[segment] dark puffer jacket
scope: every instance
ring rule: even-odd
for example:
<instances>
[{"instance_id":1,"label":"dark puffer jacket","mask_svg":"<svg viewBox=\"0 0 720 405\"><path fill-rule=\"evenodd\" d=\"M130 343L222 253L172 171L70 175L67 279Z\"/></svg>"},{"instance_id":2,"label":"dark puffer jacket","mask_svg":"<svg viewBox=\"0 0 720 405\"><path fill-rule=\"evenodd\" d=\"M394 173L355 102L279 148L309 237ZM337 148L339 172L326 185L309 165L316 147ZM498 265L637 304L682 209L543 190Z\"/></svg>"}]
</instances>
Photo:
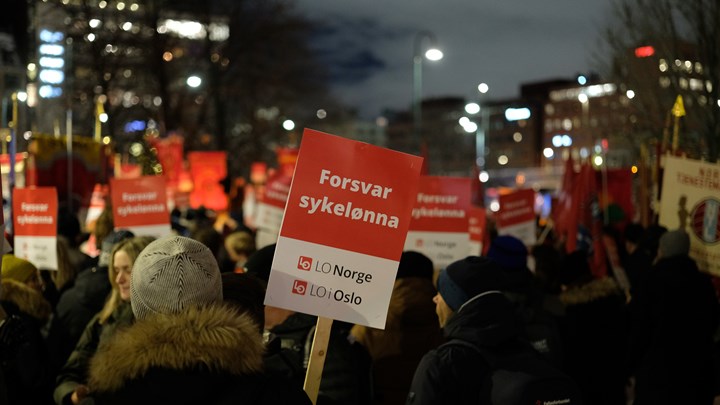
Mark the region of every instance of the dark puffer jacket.
<instances>
[{"instance_id":1,"label":"dark puffer jacket","mask_svg":"<svg viewBox=\"0 0 720 405\"><path fill-rule=\"evenodd\" d=\"M371 397L371 388L370 357L366 350L358 343L351 343L348 338L351 324L335 321L332 327L317 400L318 405L336 404L351 405L369 404ZM268 345L265 363L266 372L292 380L297 387L302 387L306 373L317 317L296 312L271 330L271 339Z\"/></svg>"},{"instance_id":2,"label":"dark puffer jacket","mask_svg":"<svg viewBox=\"0 0 720 405\"><path fill-rule=\"evenodd\" d=\"M236 310L221 306L198 309L192 308L178 315L157 315L138 321L127 329L117 331L107 344L101 345L91 362L88 386L92 396L82 403L93 404L310 404L306 394L288 382L270 378L262 373L263 342L256 324L249 316L237 314Z\"/></svg>"},{"instance_id":3,"label":"dark puffer jacket","mask_svg":"<svg viewBox=\"0 0 720 405\"><path fill-rule=\"evenodd\" d=\"M472 348L461 345L443 345L426 354L421 361L415 373L408 398L407 404L478 404L483 394L481 390L482 382L487 379L491 370L489 365L479 357L478 353ZM493 351L497 349L509 350L516 345L524 345L519 340L520 329L513 306L507 298L499 293L487 293L471 300L450 318L444 328L444 333L448 339L459 339Z\"/></svg>"},{"instance_id":4,"label":"dark puffer jacket","mask_svg":"<svg viewBox=\"0 0 720 405\"><path fill-rule=\"evenodd\" d=\"M696 264L690 257L681 255L662 259L654 265L639 293L631 303L633 315L631 347L629 353L636 381L635 404L713 404L713 333L717 324L717 299L709 277L699 272Z\"/></svg>"}]
</instances>

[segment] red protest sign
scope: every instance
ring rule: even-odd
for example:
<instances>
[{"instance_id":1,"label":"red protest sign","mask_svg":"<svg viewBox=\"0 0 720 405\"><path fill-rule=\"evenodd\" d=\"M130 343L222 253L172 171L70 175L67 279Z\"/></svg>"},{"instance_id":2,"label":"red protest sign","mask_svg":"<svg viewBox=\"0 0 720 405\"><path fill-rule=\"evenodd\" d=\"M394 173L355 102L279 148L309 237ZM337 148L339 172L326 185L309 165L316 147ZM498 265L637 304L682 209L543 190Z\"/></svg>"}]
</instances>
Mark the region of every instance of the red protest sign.
<instances>
[{"instance_id":1,"label":"red protest sign","mask_svg":"<svg viewBox=\"0 0 720 405\"><path fill-rule=\"evenodd\" d=\"M522 240L526 245L530 245L534 244L536 240L535 211L534 207L535 197L535 192L531 189L522 189L499 197L499 201L500 209L496 216L498 231L501 234L508 234L516 237Z\"/></svg>"},{"instance_id":2,"label":"red protest sign","mask_svg":"<svg viewBox=\"0 0 720 405\"><path fill-rule=\"evenodd\" d=\"M58 203L57 190L53 187L32 188L13 189L13 226L15 239L14 248L15 255L30 261L39 268L57 270L57 251L56 246Z\"/></svg>"},{"instance_id":3,"label":"red protest sign","mask_svg":"<svg viewBox=\"0 0 720 405\"><path fill-rule=\"evenodd\" d=\"M412 214L413 218L410 224L410 230L415 231L455 232L468 233L468 218L467 213L471 206L471 182L469 178L451 177L421 176L418 191Z\"/></svg>"},{"instance_id":4,"label":"red protest sign","mask_svg":"<svg viewBox=\"0 0 720 405\"><path fill-rule=\"evenodd\" d=\"M388 306L397 269L409 225L412 206L417 194L417 186L422 158L311 130L305 130L278 240L264 304L329 318L380 328L384 328Z\"/></svg>"},{"instance_id":5,"label":"red protest sign","mask_svg":"<svg viewBox=\"0 0 720 405\"><path fill-rule=\"evenodd\" d=\"M163 176L145 176L140 178L130 179L120 179L114 178L110 179L111 198L115 229L128 229L137 235L143 235L162 236L170 233L170 217L167 207L167 199L166 182Z\"/></svg>"}]
</instances>

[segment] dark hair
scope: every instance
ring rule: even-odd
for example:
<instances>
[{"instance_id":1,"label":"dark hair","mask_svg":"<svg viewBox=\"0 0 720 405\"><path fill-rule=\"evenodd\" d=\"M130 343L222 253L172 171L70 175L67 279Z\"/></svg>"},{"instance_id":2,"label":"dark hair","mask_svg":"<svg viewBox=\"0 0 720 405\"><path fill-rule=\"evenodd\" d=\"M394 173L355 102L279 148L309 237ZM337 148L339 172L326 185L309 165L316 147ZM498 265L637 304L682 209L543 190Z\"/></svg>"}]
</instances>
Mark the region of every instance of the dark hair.
<instances>
[{"instance_id":1,"label":"dark hair","mask_svg":"<svg viewBox=\"0 0 720 405\"><path fill-rule=\"evenodd\" d=\"M263 304L266 288L266 282L251 274L231 273L223 273L221 275L223 294L223 300L233 308L237 309L241 313L246 313L257 323L259 333L262 333L265 321Z\"/></svg>"},{"instance_id":2,"label":"dark hair","mask_svg":"<svg viewBox=\"0 0 720 405\"><path fill-rule=\"evenodd\" d=\"M205 225L195 230L191 233L190 237L195 240L202 243L209 248L215 257L217 258L220 250L223 244L223 240L222 235L218 232L211 226Z\"/></svg>"}]
</instances>

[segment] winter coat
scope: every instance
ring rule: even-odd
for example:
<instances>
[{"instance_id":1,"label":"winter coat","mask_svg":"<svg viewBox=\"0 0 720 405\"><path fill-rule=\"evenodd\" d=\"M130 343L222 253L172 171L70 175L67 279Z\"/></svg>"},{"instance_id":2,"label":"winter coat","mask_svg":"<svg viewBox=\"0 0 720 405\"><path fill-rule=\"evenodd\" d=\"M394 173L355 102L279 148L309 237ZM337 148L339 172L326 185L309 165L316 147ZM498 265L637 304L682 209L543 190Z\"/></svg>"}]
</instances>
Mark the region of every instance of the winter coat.
<instances>
[{"instance_id":1,"label":"winter coat","mask_svg":"<svg viewBox=\"0 0 720 405\"><path fill-rule=\"evenodd\" d=\"M3 376L4 391L9 404L51 404L52 371L47 348L40 332L41 327L47 320L51 312L49 303L44 300L41 293L21 283L11 280L2 280L3 298L0 304L8 316L0 326L0 371Z\"/></svg>"},{"instance_id":2,"label":"winter coat","mask_svg":"<svg viewBox=\"0 0 720 405\"><path fill-rule=\"evenodd\" d=\"M635 377L635 405L651 404L655 405L672 404L713 404L713 335L717 322L717 299L709 277L699 272L696 263L686 255L661 259L653 266L638 295L631 302L633 318L629 356Z\"/></svg>"},{"instance_id":3,"label":"winter coat","mask_svg":"<svg viewBox=\"0 0 720 405\"><path fill-rule=\"evenodd\" d=\"M615 281L610 277L594 279L584 284L572 286L558 296L565 307L565 316L561 323L561 334L565 357L563 370L578 384L583 396L583 404L614 405L625 405L625 349L628 335L624 295Z\"/></svg>"},{"instance_id":4,"label":"winter coat","mask_svg":"<svg viewBox=\"0 0 720 405\"><path fill-rule=\"evenodd\" d=\"M56 361L59 367L65 364L68 357L73 350L90 320L101 310L111 290L111 286L108 276L108 267L97 266L83 270L77 277L73 286L62 294L56 307L56 312L48 339Z\"/></svg>"},{"instance_id":5,"label":"winter coat","mask_svg":"<svg viewBox=\"0 0 720 405\"><path fill-rule=\"evenodd\" d=\"M238 315L236 310L223 306L191 308L178 315L156 315L136 322L126 329L117 331L113 337L101 345L91 361L88 386L92 396L82 404L309 404L309 400L302 390L296 389L288 382L272 380L262 373L263 342L255 322L247 315Z\"/></svg>"},{"instance_id":6,"label":"winter coat","mask_svg":"<svg viewBox=\"0 0 720 405\"><path fill-rule=\"evenodd\" d=\"M404 277L395 281L388 311L385 329L383 330L357 325L352 328L351 335L368 350L373 362L372 370L376 404L402 404L406 399L414 373L423 355L443 342L443 339L432 299L436 292L431 280L418 277Z\"/></svg>"},{"instance_id":7,"label":"winter coat","mask_svg":"<svg viewBox=\"0 0 720 405\"><path fill-rule=\"evenodd\" d=\"M370 358L366 350L359 344L350 342L349 338L350 324L335 321L332 327L317 400L317 405L337 404L350 405L371 403L371 389ZM292 380L297 387L302 388L311 351L317 317L296 312L271 330L264 363L267 372Z\"/></svg>"},{"instance_id":8,"label":"winter coat","mask_svg":"<svg viewBox=\"0 0 720 405\"><path fill-rule=\"evenodd\" d=\"M88 368L91 359L101 343L112 337L117 329L129 326L134 320L131 305L123 302L104 323L100 323L99 313L92 319L81 336L76 347L63 367L57 377L54 398L56 404L70 404L70 397L78 385L86 385Z\"/></svg>"},{"instance_id":9,"label":"winter coat","mask_svg":"<svg viewBox=\"0 0 720 405\"><path fill-rule=\"evenodd\" d=\"M407 400L408 405L429 404L467 404L490 403L488 397L486 402L481 401L483 393L481 389L482 383L490 376L491 368L473 348L460 345L443 345L426 354L422 359L415 373ZM445 336L449 339L460 339L491 351L512 351L516 347L528 345L520 340L520 331L519 320L515 318L513 305L504 295L494 292L479 295L469 301L449 318L444 329Z\"/></svg>"}]
</instances>

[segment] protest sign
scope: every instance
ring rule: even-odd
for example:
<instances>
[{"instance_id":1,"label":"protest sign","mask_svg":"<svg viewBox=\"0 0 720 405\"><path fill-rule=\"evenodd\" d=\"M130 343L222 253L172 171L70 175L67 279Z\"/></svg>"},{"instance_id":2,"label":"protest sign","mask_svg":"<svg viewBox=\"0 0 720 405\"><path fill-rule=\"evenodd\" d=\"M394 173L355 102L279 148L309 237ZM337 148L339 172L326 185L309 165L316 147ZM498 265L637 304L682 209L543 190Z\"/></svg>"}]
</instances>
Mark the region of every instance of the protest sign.
<instances>
[{"instance_id":1,"label":"protest sign","mask_svg":"<svg viewBox=\"0 0 720 405\"><path fill-rule=\"evenodd\" d=\"M137 236L146 235L158 237L170 234L171 230L170 223L170 216L167 206L166 182L163 176L145 176L140 178L128 179L120 179L114 178L110 179L110 186L114 223L115 229L127 229L131 231Z\"/></svg>"},{"instance_id":2,"label":"protest sign","mask_svg":"<svg viewBox=\"0 0 720 405\"><path fill-rule=\"evenodd\" d=\"M433 261L435 268L442 268L455 261L467 256L469 249L469 231L468 212L471 207L471 182L470 178L422 176L420 182L412 213L412 218L404 249L417 251L423 253Z\"/></svg>"},{"instance_id":3,"label":"protest sign","mask_svg":"<svg viewBox=\"0 0 720 405\"><path fill-rule=\"evenodd\" d=\"M486 220L486 212L484 208L473 206L468 210L469 220L469 233L470 237L469 252L470 255L479 256L483 254Z\"/></svg>"},{"instance_id":4,"label":"protest sign","mask_svg":"<svg viewBox=\"0 0 720 405\"><path fill-rule=\"evenodd\" d=\"M293 182L290 191L277 245L264 304L377 328L384 328L391 293L410 219L412 206L417 194L417 186L422 158L306 129L303 136Z\"/></svg>"},{"instance_id":5,"label":"protest sign","mask_svg":"<svg viewBox=\"0 0 720 405\"><path fill-rule=\"evenodd\" d=\"M720 277L720 239L720 167L715 164L690 159L666 156L663 178L662 193L660 202L659 223L670 230L683 229L690 235L691 247L690 256L695 259L700 269Z\"/></svg>"},{"instance_id":6,"label":"protest sign","mask_svg":"<svg viewBox=\"0 0 720 405\"><path fill-rule=\"evenodd\" d=\"M12 201L13 209L14 249L15 256L28 260L40 269L51 270L58 270L57 255L57 232L58 198L56 189L52 187L40 187L36 188L14 188Z\"/></svg>"},{"instance_id":7,"label":"protest sign","mask_svg":"<svg viewBox=\"0 0 720 405\"><path fill-rule=\"evenodd\" d=\"M258 197L255 220L256 232L256 244L258 249L277 242L278 237L287 200L292 180L292 177L281 171L277 173L268 180L262 192Z\"/></svg>"},{"instance_id":8,"label":"protest sign","mask_svg":"<svg viewBox=\"0 0 720 405\"><path fill-rule=\"evenodd\" d=\"M534 208L535 196L535 192L531 189L522 189L511 193L499 196L499 201L500 209L496 215L498 232L499 235L511 235L523 241L526 246L533 246L537 240L536 231L536 217Z\"/></svg>"}]
</instances>

